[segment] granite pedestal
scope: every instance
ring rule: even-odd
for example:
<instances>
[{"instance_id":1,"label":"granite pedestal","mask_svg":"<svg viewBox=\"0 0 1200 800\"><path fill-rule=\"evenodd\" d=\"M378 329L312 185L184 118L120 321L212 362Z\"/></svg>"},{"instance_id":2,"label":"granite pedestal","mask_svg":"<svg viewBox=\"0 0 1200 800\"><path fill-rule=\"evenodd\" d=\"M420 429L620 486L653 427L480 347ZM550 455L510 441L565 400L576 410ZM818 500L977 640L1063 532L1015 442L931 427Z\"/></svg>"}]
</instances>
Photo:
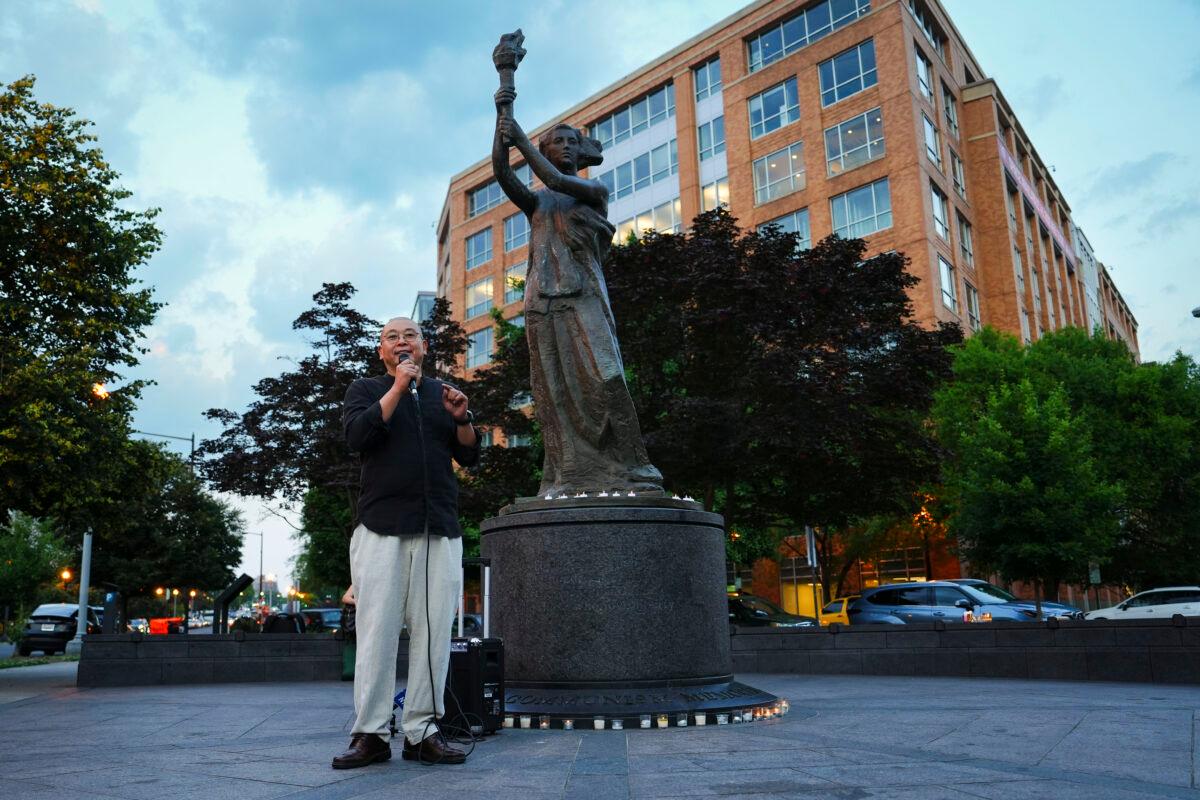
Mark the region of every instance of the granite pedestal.
<instances>
[{"instance_id":1,"label":"granite pedestal","mask_svg":"<svg viewBox=\"0 0 1200 800\"><path fill-rule=\"evenodd\" d=\"M725 577L724 532L722 518L689 501L625 497L521 502L482 524L482 555L492 561L491 631L505 641L506 712L548 716L556 720L596 716L634 718L642 714L725 711L772 704L776 697L733 681Z\"/></svg>"}]
</instances>

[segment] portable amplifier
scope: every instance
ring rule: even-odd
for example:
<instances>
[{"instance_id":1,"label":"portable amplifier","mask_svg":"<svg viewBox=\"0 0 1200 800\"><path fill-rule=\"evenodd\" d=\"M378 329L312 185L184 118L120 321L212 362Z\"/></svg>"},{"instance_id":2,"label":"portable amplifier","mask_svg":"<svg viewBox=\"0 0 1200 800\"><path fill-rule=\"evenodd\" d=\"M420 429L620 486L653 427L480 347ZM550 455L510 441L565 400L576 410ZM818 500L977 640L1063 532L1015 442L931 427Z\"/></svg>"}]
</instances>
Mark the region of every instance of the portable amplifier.
<instances>
[{"instance_id":1,"label":"portable amplifier","mask_svg":"<svg viewBox=\"0 0 1200 800\"><path fill-rule=\"evenodd\" d=\"M440 722L449 728L469 729L473 735L496 733L502 726L504 711L504 660L503 641L498 638L454 638L451 642L449 673L444 701L445 713Z\"/></svg>"}]
</instances>

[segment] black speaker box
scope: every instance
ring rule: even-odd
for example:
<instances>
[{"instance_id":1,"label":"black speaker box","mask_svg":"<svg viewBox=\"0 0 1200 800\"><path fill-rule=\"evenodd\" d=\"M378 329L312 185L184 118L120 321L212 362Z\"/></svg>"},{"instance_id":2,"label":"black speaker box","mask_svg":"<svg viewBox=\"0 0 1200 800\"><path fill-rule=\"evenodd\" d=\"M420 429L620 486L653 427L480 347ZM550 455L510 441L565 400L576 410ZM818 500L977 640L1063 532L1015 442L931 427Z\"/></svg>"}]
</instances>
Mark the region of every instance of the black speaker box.
<instances>
[{"instance_id":1,"label":"black speaker box","mask_svg":"<svg viewBox=\"0 0 1200 800\"><path fill-rule=\"evenodd\" d=\"M504 658L503 641L498 638L454 638L451 642L450 666L445 697L445 714L440 722L447 728L470 730L475 735L496 733L502 726L504 711Z\"/></svg>"}]
</instances>

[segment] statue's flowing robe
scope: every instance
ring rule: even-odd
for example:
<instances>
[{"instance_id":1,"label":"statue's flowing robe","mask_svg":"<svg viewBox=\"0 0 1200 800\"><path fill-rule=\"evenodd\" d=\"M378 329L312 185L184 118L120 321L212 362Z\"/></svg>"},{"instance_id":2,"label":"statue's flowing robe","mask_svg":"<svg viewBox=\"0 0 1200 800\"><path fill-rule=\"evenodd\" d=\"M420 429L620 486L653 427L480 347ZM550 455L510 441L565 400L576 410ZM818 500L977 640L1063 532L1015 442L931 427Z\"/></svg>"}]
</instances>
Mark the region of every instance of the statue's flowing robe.
<instances>
[{"instance_id":1,"label":"statue's flowing robe","mask_svg":"<svg viewBox=\"0 0 1200 800\"><path fill-rule=\"evenodd\" d=\"M544 188L536 193L537 202L532 218L525 292L525 322L531 360L531 386L535 411L546 447L541 493L569 493L656 488L661 486L661 475L648 459L636 415L625 380L615 326L601 266L616 230L600 211L568 195Z\"/></svg>"}]
</instances>

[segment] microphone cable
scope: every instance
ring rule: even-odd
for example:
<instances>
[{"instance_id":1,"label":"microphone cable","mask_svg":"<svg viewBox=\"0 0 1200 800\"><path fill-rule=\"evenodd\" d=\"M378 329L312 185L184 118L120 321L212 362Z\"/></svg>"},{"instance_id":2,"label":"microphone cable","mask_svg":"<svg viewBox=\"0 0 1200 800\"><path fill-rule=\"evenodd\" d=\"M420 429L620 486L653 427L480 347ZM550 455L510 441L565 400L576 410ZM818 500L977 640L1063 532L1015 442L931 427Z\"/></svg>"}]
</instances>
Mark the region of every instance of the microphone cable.
<instances>
[{"instance_id":1,"label":"microphone cable","mask_svg":"<svg viewBox=\"0 0 1200 800\"><path fill-rule=\"evenodd\" d=\"M421 404L415 379L410 382L409 389L413 399L421 458L424 496L424 562L425 580L426 654L432 704L433 719L426 723L421 742L428 738L431 725L444 741L471 745L464 755L469 757L478 741L470 730L470 722L466 730L467 740L457 735L452 738L446 736L438 722L436 712L437 700L431 649L434 635L429 606L429 568L431 539L430 524L430 485ZM443 692L443 707L445 703L444 696L447 690L462 715L466 714L450 683L450 670L447 662L447 677ZM418 763L427 766L438 765L440 760L428 761L420 757L420 746L418 745Z\"/></svg>"}]
</instances>

